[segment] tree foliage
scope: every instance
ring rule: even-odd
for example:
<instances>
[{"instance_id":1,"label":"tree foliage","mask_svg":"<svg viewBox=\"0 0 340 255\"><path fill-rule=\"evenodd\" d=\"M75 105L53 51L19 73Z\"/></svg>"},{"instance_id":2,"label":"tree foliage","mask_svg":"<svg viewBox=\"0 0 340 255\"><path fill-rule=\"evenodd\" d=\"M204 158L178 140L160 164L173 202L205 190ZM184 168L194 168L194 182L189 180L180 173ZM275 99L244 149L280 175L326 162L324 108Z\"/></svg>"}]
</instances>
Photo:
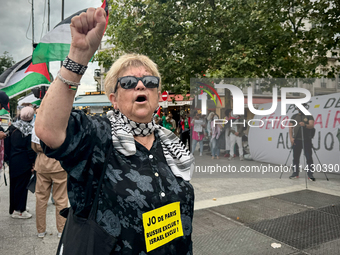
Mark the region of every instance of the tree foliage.
<instances>
[{"instance_id":1,"label":"tree foliage","mask_svg":"<svg viewBox=\"0 0 340 255\"><path fill-rule=\"evenodd\" d=\"M6 51L0 56L0 75L8 68L14 65L15 63L15 62L12 56ZM17 102L17 98L13 98L9 100L10 106L10 108L12 112L12 115L14 111L11 109L16 109Z\"/></svg>"},{"instance_id":2,"label":"tree foliage","mask_svg":"<svg viewBox=\"0 0 340 255\"><path fill-rule=\"evenodd\" d=\"M114 47L108 51L97 53L95 60L99 60L105 67L109 67L116 58L123 53L138 53L147 55L158 64L162 77L164 89L183 94L188 90L191 78L212 77L254 78L258 77L291 78L314 77L318 76L316 70L321 66L329 77L334 77L335 73L339 71L339 63L335 61L335 65L331 67L327 65L327 52L338 48L340 29L339 25L340 9L339 3L334 1L320 0L313 1L307 0L269 0L265 1L255 0L118 0L110 2L110 21L106 34L110 37L109 41ZM334 51L335 60L339 60L339 55Z\"/></svg>"},{"instance_id":3,"label":"tree foliage","mask_svg":"<svg viewBox=\"0 0 340 255\"><path fill-rule=\"evenodd\" d=\"M5 51L0 57L0 75L8 68L15 64L14 59L13 61L12 55L11 57L7 51Z\"/></svg>"}]
</instances>

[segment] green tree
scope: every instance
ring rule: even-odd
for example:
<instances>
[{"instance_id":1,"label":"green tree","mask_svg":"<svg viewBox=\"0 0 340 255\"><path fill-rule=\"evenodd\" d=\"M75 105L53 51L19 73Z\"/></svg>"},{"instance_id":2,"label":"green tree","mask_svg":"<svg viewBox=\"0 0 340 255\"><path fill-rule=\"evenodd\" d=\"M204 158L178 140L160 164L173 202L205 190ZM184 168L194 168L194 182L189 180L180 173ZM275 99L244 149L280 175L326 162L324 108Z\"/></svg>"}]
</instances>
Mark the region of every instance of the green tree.
<instances>
[{"instance_id":1,"label":"green tree","mask_svg":"<svg viewBox=\"0 0 340 255\"><path fill-rule=\"evenodd\" d=\"M320 42L318 46L318 57L322 63L321 69L325 72L328 78L333 78L340 71L338 62L340 58L339 59L340 27L340 1L318 0L317 4L314 5L315 9L311 14L310 17L313 26L312 30L319 35L318 38ZM328 65L329 57L328 59L325 53L327 50L328 54L332 61L334 65Z\"/></svg>"},{"instance_id":2,"label":"green tree","mask_svg":"<svg viewBox=\"0 0 340 255\"><path fill-rule=\"evenodd\" d=\"M6 51L0 56L0 75L8 68L14 65L15 63L12 56ZM17 103L17 99L15 98L11 98L9 102L11 111L11 115L13 115L15 111L15 110L12 109L16 109Z\"/></svg>"},{"instance_id":3,"label":"green tree","mask_svg":"<svg viewBox=\"0 0 340 255\"><path fill-rule=\"evenodd\" d=\"M15 63L12 57L12 55L11 57L7 51L5 51L0 57L0 75L8 68L12 66Z\"/></svg>"},{"instance_id":4,"label":"green tree","mask_svg":"<svg viewBox=\"0 0 340 255\"><path fill-rule=\"evenodd\" d=\"M95 59L107 67L122 53L134 52L147 55L158 64L163 80L164 88L179 94L183 94L189 90L190 78L211 77L229 77L252 78L259 77L290 78L317 77L316 69L321 66L327 69L328 77L339 71L339 64L331 68L327 66L327 52L338 47L338 40L334 40L334 35L339 32L339 6L331 1L321 0L317 1L303 0L269 0L265 1L249 0L188 0L184 1L172 0L121 0L111 2L110 21L107 30L110 44L115 45L110 51L105 51L97 54ZM324 25L310 28L309 21ZM333 20L337 25L329 24Z\"/></svg>"},{"instance_id":5,"label":"green tree","mask_svg":"<svg viewBox=\"0 0 340 255\"><path fill-rule=\"evenodd\" d=\"M14 97L9 100L10 108L10 114L13 118L15 116L17 111L18 101L23 95L23 93Z\"/></svg>"}]
</instances>

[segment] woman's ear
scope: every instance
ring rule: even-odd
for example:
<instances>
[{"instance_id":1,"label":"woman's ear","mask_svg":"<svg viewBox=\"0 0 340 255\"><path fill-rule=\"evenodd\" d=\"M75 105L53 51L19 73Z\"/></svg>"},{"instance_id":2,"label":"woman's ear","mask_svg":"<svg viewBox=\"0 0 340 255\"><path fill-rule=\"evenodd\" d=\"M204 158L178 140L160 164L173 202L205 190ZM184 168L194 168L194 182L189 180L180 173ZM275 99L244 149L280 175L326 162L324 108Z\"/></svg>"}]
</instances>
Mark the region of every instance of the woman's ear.
<instances>
[{"instance_id":1,"label":"woman's ear","mask_svg":"<svg viewBox=\"0 0 340 255\"><path fill-rule=\"evenodd\" d=\"M119 109L118 106L116 95L115 93L111 93L109 96L109 99L113 106L115 110L118 110Z\"/></svg>"}]
</instances>

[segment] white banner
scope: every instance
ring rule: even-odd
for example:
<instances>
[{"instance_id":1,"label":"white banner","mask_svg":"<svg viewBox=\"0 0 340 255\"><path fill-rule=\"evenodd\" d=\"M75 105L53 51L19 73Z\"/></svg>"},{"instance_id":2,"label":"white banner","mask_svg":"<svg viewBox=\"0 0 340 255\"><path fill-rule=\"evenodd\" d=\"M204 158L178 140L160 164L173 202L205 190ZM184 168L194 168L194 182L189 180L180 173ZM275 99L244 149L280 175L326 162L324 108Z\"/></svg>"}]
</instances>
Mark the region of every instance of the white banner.
<instances>
[{"instance_id":1,"label":"white banner","mask_svg":"<svg viewBox=\"0 0 340 255\"><path fill-rule=\"evenodd\" d=\"M291 146L289 135L289 128L284 126L289 126L289 120L297 111L294 105L287 106L287 112L285 116L281 116L281 102L278 102L278 107L274 113L268 116L263 116L255 115L254 119L248 122L249 124L259 126L264 122L263 127L250 127L248 140L252 158L257 161L278 164L285 164L289 154ZM332 166L339 168L340 162L340 93L312 97L308 104L307 110L314 116L316 133L312 141L315 153L313 149L313 162L320 167L316 154L320 160L321 164L333 165L331 166L326 166L329 171ZM258 111L268 109L273 105L271 103L259 105ZM286 165L292 165L293 153L292 152ZM300 164L304 164L303 153L302 151L300 160Z\"/></svg>"}]
</instances>

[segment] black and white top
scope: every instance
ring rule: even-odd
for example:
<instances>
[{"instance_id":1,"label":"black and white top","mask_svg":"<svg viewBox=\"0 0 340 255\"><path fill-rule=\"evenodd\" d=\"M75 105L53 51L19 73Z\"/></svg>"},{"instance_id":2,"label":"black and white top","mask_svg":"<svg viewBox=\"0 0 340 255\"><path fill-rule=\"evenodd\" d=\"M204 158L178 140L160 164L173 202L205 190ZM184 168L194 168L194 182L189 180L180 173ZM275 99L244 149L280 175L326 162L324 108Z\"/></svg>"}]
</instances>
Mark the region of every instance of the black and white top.
<instances>
[{"instance_id":1,"label":"black and white top","mask_svg":"<svg viewBox=\"0 0 340 255\"><path fill-rule=\"evenodd\" d=\"M179 254L188 255L192 254L192 242L191 238L194 201L194 192L191 184L179 177L175 176L167 164L160 141L159 135L155 131L155 140L150 151L136 141L136 154L129 156L125 156L114 149L107 168L98 204L97 223L110 234L118 240L113 254ZM47 156L60 160L62 167L69 173L68 184L68 194L71 205L76 215L83 217L87 217L90 211L105 159L105 155L112 140L110 122L107 118L87 116L79 110L71 113L68 124L66 140L57 150L52 150L42 144ZM142 214L175 202L180 202L180 214L183 230L183 235L147 253L146 248L142 218Z\"/></svg>"}]
</instances>

